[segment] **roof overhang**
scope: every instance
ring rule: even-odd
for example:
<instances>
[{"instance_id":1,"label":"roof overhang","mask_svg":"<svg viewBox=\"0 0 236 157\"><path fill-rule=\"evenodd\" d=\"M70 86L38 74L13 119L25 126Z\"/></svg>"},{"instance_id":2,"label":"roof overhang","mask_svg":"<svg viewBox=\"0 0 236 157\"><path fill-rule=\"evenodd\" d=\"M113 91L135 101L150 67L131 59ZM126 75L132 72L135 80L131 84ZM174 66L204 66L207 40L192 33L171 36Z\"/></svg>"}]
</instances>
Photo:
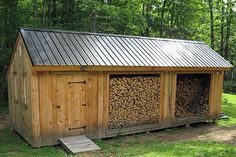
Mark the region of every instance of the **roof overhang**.
<instances>
[{"instance_id":1,"label":"roof overhang","mask_svg":"<svg viewBox=\"0 0 236 157\"><path fill-rule=\"evenodd\" d=\"M116 72L125 71L167 71L186 72L205 72L210 71L208 72L215 71L220 71L218 72L227 71L231 69L228 67L160 67L142 66L72 66L68 65L62 66L54 66L36 65L38 66L33 66L32 70L35 71L79 71L83 72L96 71L118 71Z\"/></svg>"}]
</instances>

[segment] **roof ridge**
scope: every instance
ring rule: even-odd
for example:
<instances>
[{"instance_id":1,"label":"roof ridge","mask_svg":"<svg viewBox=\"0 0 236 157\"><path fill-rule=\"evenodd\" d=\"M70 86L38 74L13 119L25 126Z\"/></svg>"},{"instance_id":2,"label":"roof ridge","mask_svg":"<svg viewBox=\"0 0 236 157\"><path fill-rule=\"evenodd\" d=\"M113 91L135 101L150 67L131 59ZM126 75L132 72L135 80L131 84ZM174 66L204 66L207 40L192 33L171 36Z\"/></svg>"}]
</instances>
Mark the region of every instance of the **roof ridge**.
<instances>
[{"instance_id":1,"label":"roof ridge","mask_svg":"<svg viewBox=\"0 0 236 157\"><path fill-rule=\"evenodd\" d=\"M151 37L140 36L128 35L112 34L106 33L88 32L72 31L66 30L52 29L48 29L32 28L20 28L21 32L22 30L35 31L39 31L50 32L67 33L76 34L91 35L108 36L120 37L133 38L144 39L155 40L164 41L181 42L191 43L200 44L206 44L204 43L205 42L192 40L178 39L163 38Z\"/></svg>"}]
</instances>

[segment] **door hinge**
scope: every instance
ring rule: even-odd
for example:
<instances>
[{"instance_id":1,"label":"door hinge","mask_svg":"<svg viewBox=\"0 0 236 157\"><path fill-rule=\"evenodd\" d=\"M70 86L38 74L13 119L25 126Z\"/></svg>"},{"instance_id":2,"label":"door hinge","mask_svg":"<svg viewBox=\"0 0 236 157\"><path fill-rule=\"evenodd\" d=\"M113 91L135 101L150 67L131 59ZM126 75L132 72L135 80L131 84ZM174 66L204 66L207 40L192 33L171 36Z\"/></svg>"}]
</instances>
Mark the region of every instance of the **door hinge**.
<instances>
[{"instance_id":1,"label":"door hinge","mask_svg":"<svg viewBox=\"0 0 236 157\"><path fill-rule=\"evenodd\" d=\"M84 127L78 127L72 128L68 128L68 130L72 130L81 129L86 129L86 126L82 126Z\"/></svg>"},{"instance_id":2,"label":"door hinge","mask_svg":"<svg viewBox=\"0 0 236 157\"><path fill-rule=\"evenodd\" d=\"M73 82L75 81L69 82L67 83L71 84L76 83L81 83L86 84L86 83L85 79L84 81L80 81L76 82L77 81Z\"/></svg>"}]
</instances>

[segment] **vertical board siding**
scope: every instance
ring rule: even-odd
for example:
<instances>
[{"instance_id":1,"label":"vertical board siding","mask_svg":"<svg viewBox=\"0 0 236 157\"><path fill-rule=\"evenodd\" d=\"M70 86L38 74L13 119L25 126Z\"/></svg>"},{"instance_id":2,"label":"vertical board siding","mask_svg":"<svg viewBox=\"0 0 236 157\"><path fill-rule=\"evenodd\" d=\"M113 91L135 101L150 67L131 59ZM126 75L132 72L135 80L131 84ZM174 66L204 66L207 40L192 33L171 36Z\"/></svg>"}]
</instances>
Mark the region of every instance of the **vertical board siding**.
<instances>
[{"instance_id":1,"label":"vertical board siding","mask_svg":"<svg viewBox=\"0 0 236 157\"><path fill-rule=\"evenodd\" d=\"M217 100L215 112L217 118L219 118L221 110L222 95L223 81L224 77L224 73L222 72L217 74L218 76L218 84L217 82L218 87L216 88L217 94L216 99L217 97Z\"/></svg>"},{"instance_id":2,"label":"vertical board siding","mask_svg":"<svg viewBox=\"0 0 236 157\"><path fill-rule=\"evenodd\" d=\"M176 119L175 117L175 113L176 97L177 79L177 75L176 73L172 73L171 80L171 82L169 82L171 85L170 93L170 97L171 101L170 102L171 109L170 113L171 111L170 117L171 115L171 120L173 123Z\"/></svg>"},{"instance_id":3,"label":"vertical board siding","mask_svg":"<svg viewBox=\"0 0 236 157\"><path fill-rule=\"evenodd\" d=\"M106 132L108 129L108 110L109 90L109 75L107 73L103 72L99 72L98 75L98 136L99 138L106 137Z\"/></svg>"},{"instance_id":4,"label":"vertical board siding","mask_svg":"<svg viewBox=\"0 0 236 157\"><path fill-rule=\"evenodd\" d=\"M93 72L95 73L92 73L92 92L91 90L92 96L92 112L91 116L92 122L92 133L93 133L91 137L98 137L98 131L97 133L98 127L97 123L98 121L98 77L97 73Z\"/></svg>"},{"instance_id":5,"label":"vertical board siding","mask_svg":"<svg viewBox=\"0 0 236 157\"><path fill-rule=\"evenodd\" d=\"M50 145L58 143L58 138L63 137L77 135L90 133L91 136L95 133L91 131L97 123L96 118L92 112L97 112L96 106L92 107L93 103L93 90L91 83L97 79L91 78L88 80L87 73L60 73L46 72L42 72L38 74L38 85L39 107L39 114L34 121L38 121L40 125L40 133L41 143L39 143L41 146L46 145ZM76 82L80 82L85 80L87 84L77 84ZM86 128L79 129L84 126L86 126ZM92 108L94 111L90 112ZM86 93L90 93L87 96ZM69 82L74 82L70 84ZM95 124L92 122L95 121ZM37 132L34 133L37 135Z\"/></svg>"},{"instance_id":6,"label":"vertical board siding","mask_svg":"<svg viewBox=\"0 0 236 157\"><path fill-rule=\"evenodd\" d=\"M9 111L11 120L12 128L16 130L25 140L32 144L32 128L31 121L32 123L31 108L31 81L32 65L25 46L21 36L19 35L17 38L16 46L15 46L13 54L13 58L11 62L8 78L8 83L9 105Z\"/></svg>"},{"instance_id":7,"label":"vertical board siding","mask_svg":"<svg viewBox=\"0 0 236 157\"><path fill-rule=\"evenodd\" d=\"M104 119L104 112L103 108L104 102L104 90L103 92L104 88L103 89L104 85L104 76L102 72L100 73L99 71L98 76L98 137L102 137L106 135L104 135L104 129L103 131L104 127L103 125Z\"/></svg>"},{"instance_id":8,"label":"vertical board siding","mask_svg":"<svg viewBox=\"0 0 236 157\"><path fill-rule=\"evenodd\" d=\"M160 119L160 123L162 127L167 126L168 126L172 123L171 122L175 120L174 112L175 106L176 88L176 74L171 72L166 72L161 74L161 99L160 114L161 118Z\"/></svg>"},{"instance_id":9,"label":"vertical board siding","mask_svg":"<svg viewBox=\"0 0 236 157\"><path fill-rule=\"evenodd\" d=\"M31 90L31 95L32 113L32 137L33 143L32 141L34 147L41 146L41 135L40 118L40 109L39 92L39 76L38 72L34 72L32 73L31 82L32 85Z\"/></svg>"},{"instance_id":10,"label":"vertical board siding","mask_svg":"<svg viewBox=\"0 0 236 157\"><path fill-rule=\"evenodd\" d=\"M93 97L92 93L93 94L92 90L93 88L92 84L93 78L93 76L90 72L87 76L86 91L86 135L87 135L91 137L92 137L93 133L93 123L92 119L93 120L91 115L93 115L92 112L92 103L93 105L92 101Z\"/></svg>"},{"instance_id":11,"label":"vertical board siding","mask_svg":"<svg viewBox=\"0 0 236 157\"><path fill-rule=\"evenodd\" d=\"M213 118L214 111L215 109L215 105L214 107L215 103L215 91L216 81L216 77L215 73L211 73L210 89L210 93L209 97L210 95L209 100L209 113L212 118Z\"/></svg>"},{"instance_id":12,"label":"vertical board siding","mask_svg":"<svg viewBox=\"0 0 236 157\"><path fill-rule=\"evenodd\" d=\"M209 104L210 110L209 114L211 119L218 119L220 115L221 105L221 101L223 82L223 76L224 76L223 72L213 72L211 75L211 81L210 86L211 84L210 91Z\"/></svg>"}]
</instances>

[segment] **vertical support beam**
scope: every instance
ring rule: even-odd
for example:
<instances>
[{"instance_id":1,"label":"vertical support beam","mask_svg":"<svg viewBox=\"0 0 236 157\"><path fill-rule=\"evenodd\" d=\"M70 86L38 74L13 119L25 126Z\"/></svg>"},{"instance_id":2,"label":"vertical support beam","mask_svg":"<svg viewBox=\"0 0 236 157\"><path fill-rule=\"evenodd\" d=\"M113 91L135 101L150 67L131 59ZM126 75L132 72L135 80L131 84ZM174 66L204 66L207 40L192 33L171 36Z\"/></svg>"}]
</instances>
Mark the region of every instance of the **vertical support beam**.
<instances>
[{"instance_id":1,"label":"vertical support beam","mask_svg":"<svg viewBox=\"0 0 236 157\"><path fill-rule=\"evenodd\" d=\"M33 72L35 73L32 73L31 82L31 92L32 98L31 102L32 108L32 132L33 138L32 142L33 147L41 146L41 136L40 129L41 131L40 124L40 112L39 105L40 107L39 98L39 79L38 75L39 76L37 72Z\"/></svg>"},{"instance_id":2,"label":"vertical support beam","mask_svg":"<svg viewBox=\"0 0 236 157\"><path fill-rule=\"evenodd\" d=\"M218 80L216 92L217 96L216 95L217 101L215 109L215 115L218 119L219 118L221 110L222 94L223 84L224 74L223 72L219 72L218 74L217 72L218 78Z\"/></svg>"},{"instance_id":3,"label":"vertical support beam","mask_svg":"<svg viewBox=\"0 0 236 157\"><path fill-rule=\"evenodd\" d=\"M160 117L161 122L161 126L165 126L170 125L171 121L170 120L170 111L171 111L170 107L170 103L169 88L170 77L170 73L166 72L162 74L161 79L162 92L161 93L161 110L160 114L161 118Z\"/></svg>"},{"instance_id":4,"label":"vertical support beam","mask_svg":"<svg viewBox=\"0 0 236 157\"><path fill-rule=\"evenodd\" d=\"M176 92L176 86L177 76L175 73L171 72L166 72L161 74L161 88L160 113L160 122L161 126L170 126L173 121L175 121L175 110Z\"/></svg>"},{"instance_id":5,"label":"vertical support beam","mask_svg":"<svg viewBox=\"0 0 236 157\"><path fill-rule=\"evenodd\" d=\"M175 116L175 112L176 98L176 93L177 79L177 75L176 73L172 73L172 78L170 83L171 85L171 92L170 90L171 96L171 120L173 123L176 119Z\"/></svg>"},{"instance_id":6,"label":"vertical support beam","mask_svg":"<svg viewBox=\"0 0 236 157\"><path fill-rule=\"evenodd\" d=\"M106 131L108 131L108 125L109 109L109 74L105 73L104 74L104 90L103 88L104 96L104 106L103 104L104 109L103 107L104 113L104 138L106 135Z\"/></svg>"},{"instance_id":7,"label":"vertical support beam","mask_svg":"<svg viewBox=\"0 0 236 157\"><path fill-rule=\"evenodd\" d=\"M209 107L210 117L213 119L218 119L220 115L221 105L222 90L223 84L223 72L213 72L211 76L211 81L210 86L211 84L210 90Z\"/></svg>"},{"instance_id":8,"label":"vertical support beam","mask_svg":"<svg viewBox=\"0 0 236 157\"><path fill-rule=\"evenodd\" d=\"M91 138L92 136L93 138L93 120L92 116L93 114L92 110L93 110L92 104L93 96L93 75L92 73L88 73L86 81L86 135Z\"/></svg>"},{"instance_id":9,"label":"vertical support beam","mask_svg":"<svg viewBox=\"0 0 236 157\"><path fill-rule=\"evenodd\" d=\"M91 116L92 120L92 128L93 128L92 132L92 136L96 138L98 137L98 74L97 72L93 72L92 77L92 116L91 114L92 118Z\"/></svg>"},{"instance_id":10,"label":"vertical support beam","mask_svg":"<svg viewBox=\"0 0 236 157\"><path fill-rule=\"evenodd\" d=\"M213 73L211 73L210 90L209 99L209 109L210 117L213 118L215 107L215 99L214 95L215 97L215 91L216 79L216 75L213 71Z\"/></svg>"},{"instance_id":11,"label":"vertical support beam","mask_svg":"<svg viewBox=\"0 0 236 157\"><path fill-rule=\"evenodd\" d=\"M160 76L160 101L159 116L159 124L162 125L163 123L164 116L163 118L164 114L163 116L164 108L164 100L165 102L164 98L165 98L164 94L165 94L164 92L165 86L164 82L165 78L165 73L161 73Z\"/></svg>"},{"instance_id":12,"label":"vertical support beam","mask_svg":"<svg viewBox=\"0 0 236 157\"><path fill-rule=\"evenodd\" d=\"M104 74L103 72L99 72L98 75L98 124L97 122L98 126L98 137L100 138L105 136L104 121Z\"/></svg>"}]
</instances>

